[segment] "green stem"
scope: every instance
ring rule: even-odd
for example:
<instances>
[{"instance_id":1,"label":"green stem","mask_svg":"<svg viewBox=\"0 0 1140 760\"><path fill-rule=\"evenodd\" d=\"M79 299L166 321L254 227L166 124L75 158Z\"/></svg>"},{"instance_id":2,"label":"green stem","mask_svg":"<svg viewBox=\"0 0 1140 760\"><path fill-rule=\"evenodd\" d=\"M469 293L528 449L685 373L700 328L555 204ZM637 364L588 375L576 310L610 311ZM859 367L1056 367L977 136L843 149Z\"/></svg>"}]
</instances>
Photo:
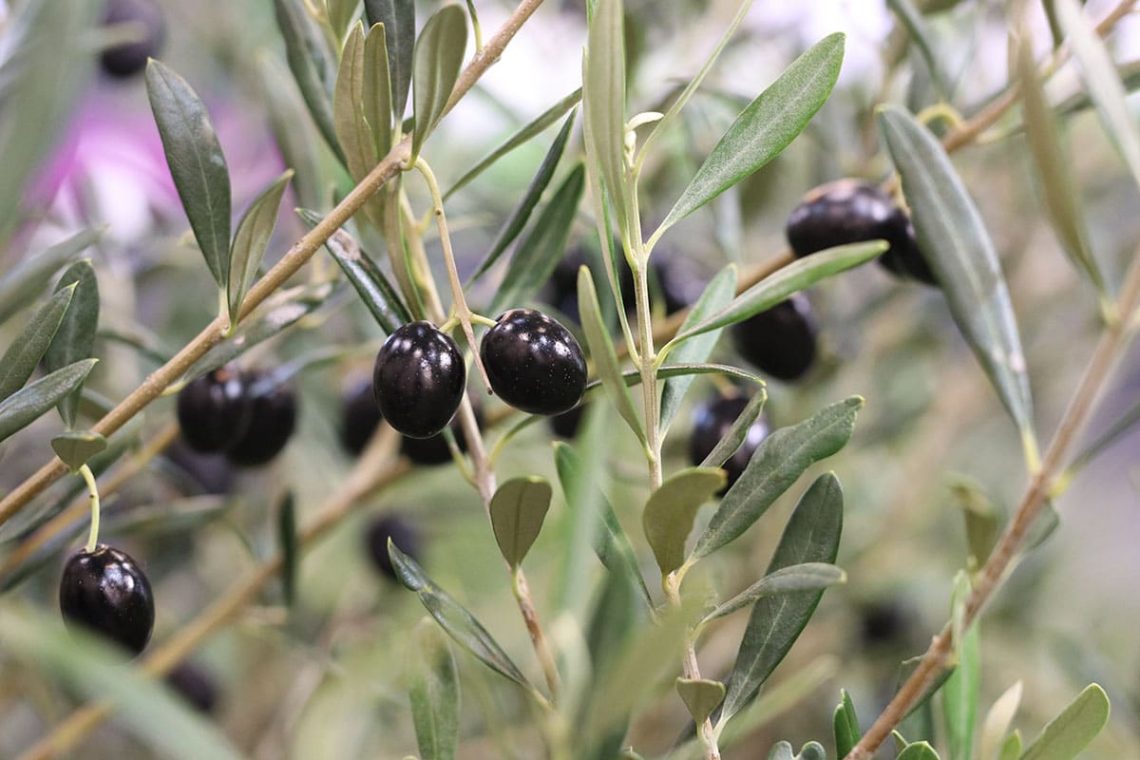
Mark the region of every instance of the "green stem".
<instances>
[{"instance_id":1,"label":"green stem","mask_svg":"<svg viewBox=\"0 0 1140 760\"><path fill-rule=\"evenodd\" d=\"M85 549L88 554L94 552L97 546L100 525L101 505L96 481L93 473L88 465L84 464L79 468L78 473L83 479L86 485L89 496L91 511L91 515L89 535Z\"/></svg>"},{"instance_id":2,"label":"green stem","mask_svg":"<svg viewBox=\"0 0 1140 760\"><path fill-rule=\"evenodd\" d=\"M473 30L476 51L476 55L480 54L483 49L483 44L482 33L476 9L473 0L467 0L467 5Z\"/></svg>"}]
</instances>

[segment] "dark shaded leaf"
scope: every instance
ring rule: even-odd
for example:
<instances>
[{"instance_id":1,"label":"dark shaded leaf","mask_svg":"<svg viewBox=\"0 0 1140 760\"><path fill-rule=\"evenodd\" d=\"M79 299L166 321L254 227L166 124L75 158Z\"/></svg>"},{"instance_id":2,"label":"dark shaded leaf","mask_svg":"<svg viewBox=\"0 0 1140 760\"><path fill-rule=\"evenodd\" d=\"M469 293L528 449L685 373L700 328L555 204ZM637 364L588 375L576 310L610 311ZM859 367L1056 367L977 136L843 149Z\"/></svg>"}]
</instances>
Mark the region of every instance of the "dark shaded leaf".
<instances>
[{"instance_id":1,"label":"dark shaded leaf","mask_svg":"<svg viewBox=\"0 0 1140 760\"><path fill-rule=\"evenodd\" d=\"M799 425L778 429L766 438L754 454L741 477L727 492L705 531L698 540L690 561L706 556L742 534L813 464L837 452L845 446L853 431L856 415L865 403L861 397L851 397L827 407ZM801 560L806 561L832 561L828 560Z\"/></svg>"},{"instance_id":2,"label":"dark shaded leaf","mask_svg":"<svg viewBox=\"0 0 1140 760\"><path fill-rule=\"evenodd\" d=\"M642 514L643 528L663 577L680 567L684 560L685 542L692 529L698 509L724 487L726 476L720 468L687 468L679 471L668 478L649 497Z\"/></svg>"},{"instance_id":3,"label":"dark shaded leaf","mask_svg":"<svg viewBox=\"0 0 1140 760\"><path fill-rule=\"evenodd\" d=\"M286 605L292 607L295 601L300 558L298 542L294 494L289 490L281 500L277 513L277 537L282 557L281 578L283 595Z\"/></svg>"},{"instance_id":4,"label":"dark shaded leaf","mask_svg":"<svg viewBox=\"0 0 1140 760\"><path fill-rule=\"evenodd\" d=\"M185 80L159 61L152 60L147 64L146 79L148 96L163 145L170 172L196 240L211 273L220 288L226 288L229 281L230 258L231 190L226 160L205 107L195 92Z\"/></svg>"},{"instance_id":5,"label":"dark shaded leaf","mask_svg":"<svg viewBox=\"0 0 1140 760\"><path fill-rule=\"evenodd\" d=\"M728 684L727 692L718 722L721 726L755 698L760 688L790 649L803 630L822 597L822 591L810 591L760 599L754 607L744 634ZM819 477L803 496L789 520L768 569L768 573L793 565L808 562L835 563L843 522L843 494L838 480L830 473Z\"/></svg>"},{"instance_id":6,"label":"dark shaded leaf","mask_svg":"<svg viewBox=\"0 0 1140 760\"><path fill-rule=\"evenodd\" d=\"M14 340L0 360L0 402L20 389L31 375L49 347L69 306L77 283L73 283L56 291L50 299L40 307L30 319L19 336Z\"/></svg>"},{"instance_id":7,"label":"dark shaded leaf","mask_svg":"<svg viewBox=\"0 0 1140 760\"><path fill-rule=\"evenodd\" d=\"M415 43L413 72L415 123L413 129L412 155L418 155L421 147L441 117L460 73L467 40L467 20L463 9L456 5L449 5L442 8L429 18Z\"/></svg>"},{"instance_id":8,"label":"dark shaded leaf","mask_svg":"<svg viewBox=\"0 0 1140 760\"><path fill-rule=\"evenodd\" d=\"M497 673L528 689L533 688L510 658L476 618L449 595L430 580L417 562L402 552L389 540L388 550L394 568L402 583L409 589L416 592L426 609L452 639Z\"/></svg>"},{"instance_id":9,"label":"dark shaded leaf","mask_svg":"<svg viewBox=\"0 0 1140 760\"><path fill-rule=\"evenodd\" d=\"M540 532L552 498L552 489L549 481L537 476L513 478L501 485L496 491L489 505L490 518L496 541L504 558L512 568L517 567L526 555Z\"/></svg>"},{"instance_id":10,"label":"dark shaded leaf","mask_svg":"<svg viewBox=\"0 0 1140 760\"><path fill-rule=\"evenodd\" d=\"M22 389L0 403L0 442L28 425L48 411L70 393L79 388L98 360L94 359L86 359L53 372Z\"/></svg>"},{"instance_id":11,"label":"dark shaded leaf","mask_svg":"<svg viewBox=\"0 0 1140 760\"><path fill-rule=\"evenodd\" d=\"M238 225L231 247L231 265L227 293L231 324L237 324L241 303L256 278L275 226L282 197L294 172L290 168L271 184L248 208Z\"/></svg>"},{"instance_id":12,"label":"dark shaded leaf","mask_svg":"<svg viewBox=\"0 0 1140 760\"><path fill-rule=\"evenodd\" d=\"M370 26L379 23L384 25L391 83L391 99L393 116L397 124L402 121L411 84L415 39L415 0L365 0L365 11Z\"/></svg>"},{"instance_id":13,"label":"dark shaded leaf","mask_svg":"<svg viewBox=\"0 0 1140 760\"><path fill-rule=\"evenodd\" d=\"M56 288L57 292L71 288L72 295L62 320L43 358L45 369L52 372L93 355L100 305L98 283L90 261L82 260L71 265L61 276ZM70 427L74 424L80 399L78 388L61 402L59 409L66 425Z\"/></svg>"}]
</instances>

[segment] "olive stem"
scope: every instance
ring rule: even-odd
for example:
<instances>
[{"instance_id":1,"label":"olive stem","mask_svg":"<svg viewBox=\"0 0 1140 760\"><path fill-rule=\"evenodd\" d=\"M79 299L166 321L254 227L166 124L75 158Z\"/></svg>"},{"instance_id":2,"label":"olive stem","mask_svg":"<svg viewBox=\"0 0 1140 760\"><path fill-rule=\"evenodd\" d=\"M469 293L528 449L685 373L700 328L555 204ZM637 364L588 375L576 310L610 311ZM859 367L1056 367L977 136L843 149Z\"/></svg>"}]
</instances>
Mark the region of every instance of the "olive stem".
<instances>
[{"instance_id":1,"label":"olive stem","mask_svg":"<svg viewBox=\"0 0 1140 760\"><path fill-rule=\"evenodd\" d=\"M77 471L86 484L91 512L90 528L87 543L85 549L88 554L94 552L98 544L101 510L100 500L96 480L88 464L83 464Z\"/></svg>"},{"instance_id":2,"label":"olive stem","mask_svg":"<svg viewBox=\"0 0 1140 760\"><path fill-rule=\"evenodd\" d=\"M473 0L466 0L473 31L476 55L480 54L483 49L483 43L481 27Z\"/></svg>"},{"instance_id":3,"label":"olive stem","mask_svg":"<svg viewBox=\"0 0 1140 760\"><path fill-rule=\"evenodd\" d=\"M461 281L458 275L442 200L442 196L435 176L425 159L420 155L413 164L423 177L429 189L433 203L433 210L439 232L453 299L453 310L462 327L463 331L472 350L472 358L479 371L485 387L491 392L491 385L485 369L480 358L472 324L473 314L466 301Z\"/></svg>"}]
</instances>

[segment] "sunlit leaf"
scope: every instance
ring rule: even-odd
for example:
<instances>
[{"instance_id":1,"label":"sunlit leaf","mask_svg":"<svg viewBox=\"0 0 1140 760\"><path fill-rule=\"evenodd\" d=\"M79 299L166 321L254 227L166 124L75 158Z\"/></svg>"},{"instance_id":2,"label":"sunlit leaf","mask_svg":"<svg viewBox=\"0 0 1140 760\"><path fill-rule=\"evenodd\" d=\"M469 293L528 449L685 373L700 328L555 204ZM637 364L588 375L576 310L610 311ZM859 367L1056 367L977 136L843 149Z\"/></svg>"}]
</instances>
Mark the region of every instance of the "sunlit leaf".
<instances>
[{"instance_id":1,"label":"sunlit leaf","mask_svg":"<svg viewBox=\"0 0 1140 760\"><path fill-rule=\"evenodd\" d=\"M159 61L150 60L146 72L147 92L172 177L196 240L211 273L220 288L225 288L229 281L230 259L231 190L226 160L205 107L197 94L184 79Z\"/></svg>"},{"instance_id":2,"label":"sunlit leaf","mask_svg":"<svg viewBox=\"0 0 1140 760\"><path fill-rule=\"evenodd\" d=\"M333 116L336 135L344 154L349 173L358 182L368 174L379 160L372 134L365 116L364 74L365 58L365 39L363 27L360 23L353 25L346 39L333 95Z\"/></svg>"},{"instance_id":3,"label":"sunlit leaf","mask_svg":"<svg viewBox=\"0 0 1140 760\"><path fill-rule=\"evenodd\" d=\"M363 114L372 134L376 156L387 155L392 146L392 121L391 82L389 70L389 61L385 31L382 25L376 24L369 29L365 41L363 60Z\"/></svg>"},{"instance_id":4,"label":"sunlit leaf","mask_svg":"<svg viewBox=\"0 0 1140 760\"><path fill-rule=\"evenodd\" d=\"M1021 681L1018 681L1001 695L992 705L984 721L980 737L979 760L1002 760L1002 750L1008 738L1009 730L1020 705L1023 690Z\"/></svg>"}]
</instances>

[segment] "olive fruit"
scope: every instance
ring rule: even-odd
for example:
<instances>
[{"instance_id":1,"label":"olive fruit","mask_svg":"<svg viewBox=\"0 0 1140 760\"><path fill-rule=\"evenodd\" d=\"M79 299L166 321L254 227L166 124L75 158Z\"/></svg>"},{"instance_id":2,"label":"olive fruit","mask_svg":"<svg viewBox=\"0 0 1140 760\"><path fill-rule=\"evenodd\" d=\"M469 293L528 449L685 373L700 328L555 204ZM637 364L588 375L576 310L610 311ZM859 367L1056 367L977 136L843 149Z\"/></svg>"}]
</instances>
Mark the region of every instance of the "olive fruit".
<instances>
[{"instance_id":1,"label":"olive fruit","mask_svg":"<svg viewBox=\"0 0 1140 760\"><path fill-rule=\"evenodd\" d=\"M528 413L550 415L566 412L577 404L584 393L587 376L586 363L580 346L572 334L561 324L540 312L529 309L513 309L502 314L481 341L480 355L492 388L506 403Z\"/></svg>"},{"instance_id":2,"label":"olive fruit","mask_svg":"<svg viewBox=\"0 0 1140 760\"><path fill-rule=\"evenodd\" d=\"M242 466L257 466L269 462L284 449L295 428L297 409L296 399L292 389L285 385L274 382L262 372L252 371L244 374L248 389L247 393L251 407L249 424L245 432L226 452L227 459L234 464Z\"/></svg>"},{"instance_id":3,"label":"olive fruit","mask_svg":"<svg viewBox=\"0 0 1140 760\"><path fill-rule=\"evenodd\" d=\"M366 535L366 549L374 567L385 577L395 582L399 580L392 563L388 548L389 538L400 551L418 561L420 549L420 539L419 534L412 524L399 515L391 514L376 518L368 528Z\"/></svg>"},{"instance_id":4,"label":"olive fruit","mask_svg":"<svg viewBox=\"0 0 1140 760\"><path fill-rule=\"evenodd\" d=\"M191 663L182 663L169 672L165 678L166 685L179 695L191 706L201 713L209 714L213 712L218 700L218 691L213 677L201 667Z\"/></svg>"},{"instance_id":5,"label":"olive fruit","mask_svg":"<svg viewBox=\"0 0 1140 760\"><path fill-rule=\"evenodd\" d=\"M915 611L901 599L884 598L872 600L861 605L858 611L860 619L859 629L861 642L865 648L900 649L910 645L918 628Z\"/></svg>"},{"instance_id":6,"label":"olive fruit","mask_svg":"<svg viewBox=\"0 0 1140 760\"><path fill-rule=\"evenodd\" d=\"M244 434L249 425L252 411L245 379L234 367L222 367L195 379L185 385L178 394L177 413L182 437L190 448L202 453L216 453L229 448Z\"/></svg>"},{"instance_id":7,"label":"olive fruit","mask_svg":"<svg viewBox=\"0 0 1140 760\"><path fill-rule=\"evenodd\" d=\"M131 557L122 551L100 544L92 553L83 550L71 556L65 565L60 584L59 599L61 612L66 623L93 631L120 645L135 655L142 652L151 636L155 615L154 602L150 584L141 569Z\"/></svg>"},{"instance_id":8,"label":"olive fruit","mask_svg":"<svg viewBox=\"0 0 1140 760\"><path fill-rule=\"evenodd\" d=\"M463 397L466 383L466 368L460 350L453 339L428 322L418 321L406 324L391 333L376 356L373 378L373 390L381 415L400 433L413 438L427 438L439 433L453 417Z\"/></svg>"},{"instance_id":9,"label":"olive fruit","mask_svg":"<svg viewBox=\"0 0 1140 760\"><path fill-rule=\"evenodd\" d=\"M172 443L164 453L163 472L184 495L223 495L230 492L234 481L234 469L223 454L205 454L194 451L182 437Z\"/></svg>"},{"instance_id":10,"label":"olive fruit","mask_svg":"<svg viewBox=\"0 0 1140 760\"><path fill-rule=\"evenodd\" d=\"M383 418L378 408L373 391L371 379L364 378L351 386L342 401L342 414L340 432L340 441L345 450L354 455L360 455L372 437Z\"/></svg>"},{"instance_id":11,"label":"olive fruit","mask_svg":"<svg viewBox=\"0 0 1140 760\"><path fill-rule=\"evenodd\" d=\"M117 78L128 78L140 72L146 67L148 58L156 57L165 40L166 29L162 11L154 0L110 0L104 15L104 25L130 25L137 35L136 39L106 48L102 53L100 60L103 71L110 76Z\"/></svg>"},{"instance_id":12,"label":"olive fruit","mask_svg":"<svg viewBox=\"0 0 1140 760\"><path fill-rule=\"evenodd\" d=\"M566 439L571 439L575 437L581 425L585 410L584 404L580 404L567 411L549 418L549 422L551 429L556 436Z\"/></svg>"},{"instance_id":13,"label":"olive fruit","mask_svg":"<svg viewBox=\"0 0 1140 760\"><path fill-rule=\"evenodd\" d=\"M793 381L802 377L812 366L817 352L817 330L809 302L803 294L796 294L786 300L733 326L731 332L734 344L741 357L766 374L783 381Z\"/></svg>"},{"instance_id":14,"label":"olive fruit","mask_svg":"<svg viewBox=\"0 0 1140 760\"><path fill-rule=\"evenodd\" d=\"M717 395L697 407L694 413L694 422L689 441L689 456L692 465L700 465L725 436L750 401L744 395ZM738 480L760 444L769 435L769 426L764 417L760 415L748 429L744 441L722 466L726 473L727 479L722 495Z\"/></svg>"},{"instance_id":15,"label":"olive fruit","mask_svg":"<svg viewBox=\"0 0 1140 760\"><path fill-rule=\"evenodd\" d=\"M452 461L451 452L443 432L426 438L414 438L406 436L402 436L400 451L415 464L429 466L446 464ZM461 452L466 452L467 441L457 417L448 425ZM482 427L484 420L480 405L474 402L473 411L477 424Z\"/></svg>"},{"instance_id":16,"label":"olive fruit","mask_svg":"<svg viewBox=\"0 0 1140 760\"><path fill-rule=\"evenodd\" d=\"M934 278L919 249L909 217L888 195L875 185L851 179L843 179L820 186L809 192L788 217L785 230L788 242L796 256L800 258L831 247L882 238L890 247L879 259L880 263L894 274L934 284Z\"/></svg>"}]
</instances>

